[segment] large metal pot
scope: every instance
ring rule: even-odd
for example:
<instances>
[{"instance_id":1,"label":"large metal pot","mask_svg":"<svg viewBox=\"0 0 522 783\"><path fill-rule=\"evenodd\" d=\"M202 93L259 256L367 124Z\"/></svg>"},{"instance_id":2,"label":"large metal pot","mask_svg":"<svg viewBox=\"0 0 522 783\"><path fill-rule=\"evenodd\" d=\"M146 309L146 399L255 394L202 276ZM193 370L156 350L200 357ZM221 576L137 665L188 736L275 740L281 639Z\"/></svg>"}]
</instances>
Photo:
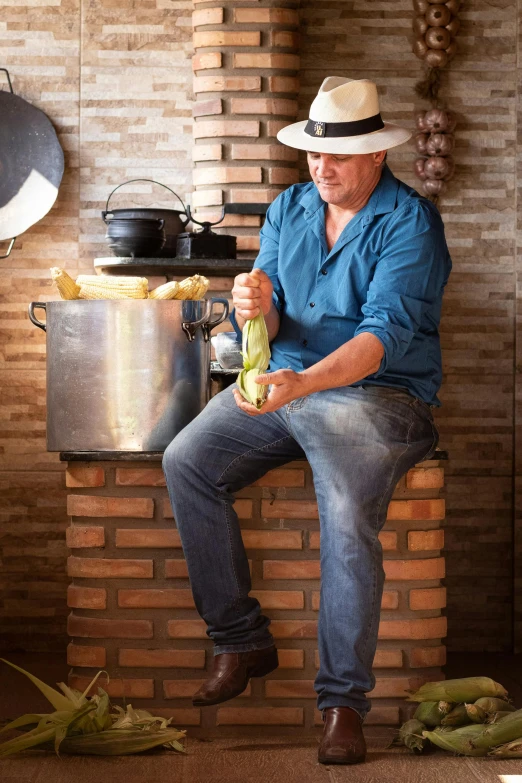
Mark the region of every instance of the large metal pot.
<instances>
[{"instance_id":1,"label":"large metal pot","mask_svg":"<svg viewBox=\"0 0 522 783\"><path fill-rule=\"evenodd\" d=\"M229 307L226 299L214 298L200 301L157 300L74 300L43 303L33 302L29 305L29 317L33 324L47 332L47 450L52 451L121 451L140 452L163 451L177 433L203 409L210 397L210 331L228 316ZM36 307L46 310L46 323L39 321L34 314ZM223 304L223 312L214 316L215 303Z\"/></svg>"}]
</instances>

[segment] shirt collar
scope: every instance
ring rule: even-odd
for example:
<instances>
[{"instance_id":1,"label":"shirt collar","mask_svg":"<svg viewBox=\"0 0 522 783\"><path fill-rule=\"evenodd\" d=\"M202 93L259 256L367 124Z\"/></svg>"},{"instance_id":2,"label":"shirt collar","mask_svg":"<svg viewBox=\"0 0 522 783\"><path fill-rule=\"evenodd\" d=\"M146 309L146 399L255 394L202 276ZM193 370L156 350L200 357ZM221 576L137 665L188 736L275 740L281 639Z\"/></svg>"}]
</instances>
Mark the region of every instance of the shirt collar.
<instances>
[{"instance_id":1,"label":"shirt collar","mask_svg":"<svg viewBox=\"0 0 522 783\"><path fill-rule=\"evenodd\" d=\"M396 204L396 199L399 183L387 165L385 164L379 181L371 194L369 199L365 206L361 209L359 214L362 218L362 213L371 219L376 215L393 211ZM298 202L305 208L305 217L312 217L320 208L324 208L325 203L320 196L319 191L313 183L310 183L310 187L302 196Z\"/></svg>"}]
</instances>

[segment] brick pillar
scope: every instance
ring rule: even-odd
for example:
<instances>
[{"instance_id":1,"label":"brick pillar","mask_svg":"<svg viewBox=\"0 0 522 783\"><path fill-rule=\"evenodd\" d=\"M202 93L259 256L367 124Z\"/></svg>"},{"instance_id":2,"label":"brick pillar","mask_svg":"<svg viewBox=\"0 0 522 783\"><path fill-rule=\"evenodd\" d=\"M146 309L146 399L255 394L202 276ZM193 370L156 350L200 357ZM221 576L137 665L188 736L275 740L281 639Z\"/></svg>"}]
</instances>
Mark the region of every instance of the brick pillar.
<instances>
[{"instance_id":1,"label":"brick pillar","mask_svg":"<svg viewBox=\"0 0 522 783\"><path fill-rule=\"evenodd\" d=\"M261 0L253 6L237 0L206 1L195 0L194 24L194 138L193 205L200 219L218 219L220 204L232 202L254 202L269 203L289 185L298 181L298 151L279 144L275 137L278 130L296 120L298 109L297 99L299 90L298 0ZM238 236L238 251L255 252L259 247L258 229L261 221L258 216L230 216L221 224Z\"/></svg>"},{"instance_id":2,"label":"brick pillar","mask_svg":"<svg viewBox=\"0 0 522 783\"><path fill-rule=\"evenodd\" d=\"M319 521L310 465L301 460L269 472L253 485L237 493L236 507L252 573L252 593L271 618L271 629L278 646L281 667L267 678L253 680L244 694L230 702L201 710L192 707L190 698L206 677L212 662L212 643L194 607L187 570L160 463L104 462L69 462L67 472L69 527L66 541L72 550L67 569L72 581L68 591L70 686L84 688L100 668L108 670L111 679L107 687L104 674L98 682L113 696L170 718L179 728L189 727L193 736L241 733L299 732L318 733L322 724L315 703L313 684L319 662L316 644L320 581ZM424 681L444 679L441 668L445 661L446 618L441 614L445 604L443 541L443 462L434 460L420 463L397 485L380 538L384 551L385 587L382 601L378 646L374 664L376 682L367 723L395 725L409 718L416 705L405 702L405 689L418 688Z\"/></svg>"}]
</instances>

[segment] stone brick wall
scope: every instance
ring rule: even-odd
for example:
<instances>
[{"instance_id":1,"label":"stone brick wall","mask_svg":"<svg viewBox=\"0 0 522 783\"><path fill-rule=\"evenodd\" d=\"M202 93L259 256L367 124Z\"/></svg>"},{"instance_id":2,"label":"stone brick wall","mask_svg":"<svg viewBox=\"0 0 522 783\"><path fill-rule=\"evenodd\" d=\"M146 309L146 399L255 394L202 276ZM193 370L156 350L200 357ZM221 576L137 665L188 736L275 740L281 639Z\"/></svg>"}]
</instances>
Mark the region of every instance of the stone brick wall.
<instances>
[{"instance_id":1,"label":"stone brick wall","mask_svg":"<svg viewBox=\"0 0 522 783\"><path fill-rule=\"evenodd\" d=\"M228 726L300 726L309 731L323 722L315 707L313 684L318 666L316 643L320 572L318 516L311 471L306 461L297 461L271 472L236 495L235 509L239 517L252 575L252 592L271 619L271 629L279 649L280 668L265 681L253 680L245 694L222 706L200 710L192 707L190 698L206 677L212 661L212 643L194 607L186 566L161 467L149 463L69 462L66 473L68 489L67 507L72 523L66 532L69 549L68 632L72 639L67 648L71 685L84 689L100 667L110 671L109 694L132 699L133 706L154 707L186 726L202 728L205 734L226 732ZM446 604L446 590L441 584L444 572L442 520L445 514L443 462L435 460L422 462L399 482L389 508L387 521L379 537L384 553L385 583L374 672L376 680L368 723L395 724L408 718L412 707L404 702L405 689L417 687L429 679L440 679L445 657L446 618L441 613Z\"/></svg>"},{"instance_id":2,"label":"stone brick wall","mask_svg":"<svg viewBox=\"0 0 522 783\"><path fill-rule=\"evenodd\" d=\"M211 148L195 170L231 164L263 169L261 186L272 187L262 159L250 158L252 143L274 168L274 139L244 138L225 149L226 158L211 158L223 141L192 137L194 100L192 58L206 67L196 69L197 102L233 100L224 80L236 75L218 66L210 47L201 47L196 55L192 44L192 11L196 9L197 32L228 31L221 22L209 23L208 8L222 8L235 29L258 32L270 48L270 23L251 20L268 2L245 3L240 22L241 3L150 0L146 5L122 0L22 0L4 7L0 21L0 61L10 70L16 92L46 111L54 123L66 155L66 171L57 202L47 217L19 238L9 259L2 261L2 295L0 476L2 483L0 614L0 644L5 649L63 649L66 621L65 529L68 523L63 463L45 448L45 335L28 322L27 303L57 298L49 282L49 266L63 265L73 274L92 270L92 258L104 252L104 227L98 215L112 187L140 175L161 180L188 199L192 189L192 148ZM522 643L522 520L519 497L521 481L519 350L516 276L518 251L515 239L517 199L519 44L515 2L478 2L461 6L458 54L447 72L443 94L458 115L455 177L440 204L455 268L446 294L442 330L445 376L437 418L442 446L451 453L447 474L448 515L445 520L449 634L449 650L511 650L515 626L519 648ZM343 0L301 0L300 18L299 118L303 118L321 80L328 74L373 78L378 84L384 117L411 126L415 110L426 107L412 91L422 69L410 50L411 0L347 3ZM160 189L143 182L129 185L114 206L133 203L171 205ZM414 187L412 144L390 151L390 168ZM236 230L255 251L255 225L244 225ZM212 292L230 291L230 278L212 279ZM219 183L228 200L233 189L247 190L249 183ZM240 100L257 97L241 82ZM480 583L479 601L468 585ZM277 168L293 168L293 157ZM260 75L247 69L241 78ZM301 159L301 179L308 177Z\"/></svg>"}]
</instances>

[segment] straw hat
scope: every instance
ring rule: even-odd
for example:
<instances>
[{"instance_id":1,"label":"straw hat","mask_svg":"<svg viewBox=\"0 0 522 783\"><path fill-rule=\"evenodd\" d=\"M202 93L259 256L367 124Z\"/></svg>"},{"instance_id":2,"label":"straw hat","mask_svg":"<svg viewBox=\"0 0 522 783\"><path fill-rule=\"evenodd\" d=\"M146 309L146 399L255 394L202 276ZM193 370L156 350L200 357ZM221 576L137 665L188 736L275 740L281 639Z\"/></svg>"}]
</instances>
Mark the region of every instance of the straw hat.
<instances>
[{"instance_id":1,"label":"straw hat","mask_svg":"<svg viewBox=\"0 0 522 783\"><path fill-rule=\"evenodd\" d=\"M324 80L310 108L309 119L289 125L277 133L277 139L284 144L298 149L333 154L362 154L386 150L406 142L412 135L410 131L394 124L383 122L380 115L376 84L367 79L355 80L342 77L332 76Z\"/></svg>"}]
</instances>

